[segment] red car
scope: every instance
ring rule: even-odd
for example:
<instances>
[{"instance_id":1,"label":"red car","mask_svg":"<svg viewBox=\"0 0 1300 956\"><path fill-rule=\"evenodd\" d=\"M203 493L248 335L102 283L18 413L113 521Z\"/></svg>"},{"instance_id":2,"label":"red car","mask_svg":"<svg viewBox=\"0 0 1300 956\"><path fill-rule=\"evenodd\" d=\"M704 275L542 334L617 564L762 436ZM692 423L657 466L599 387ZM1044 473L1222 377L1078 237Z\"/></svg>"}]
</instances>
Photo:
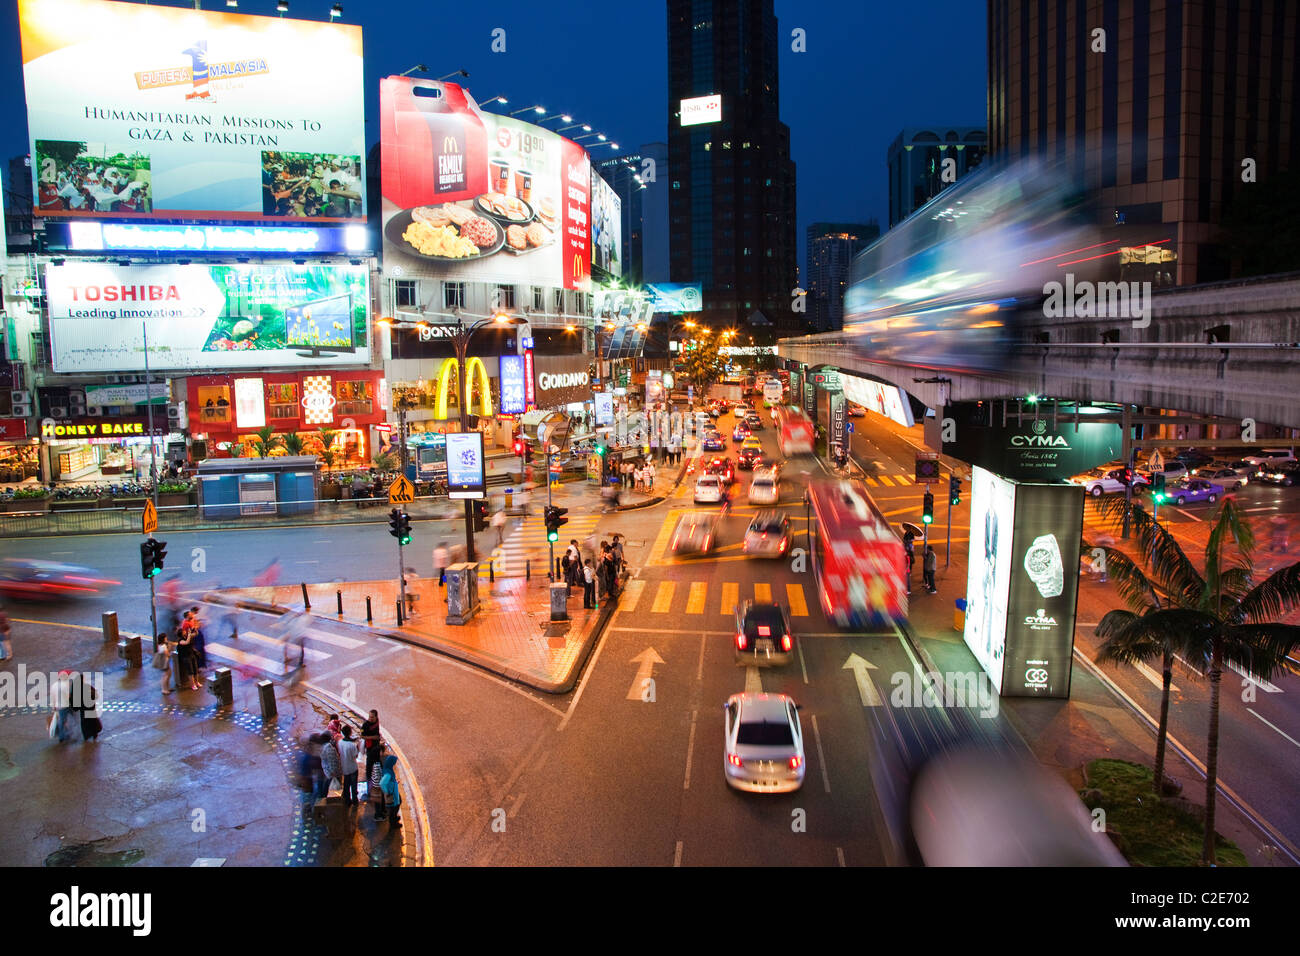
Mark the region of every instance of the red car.
<instances>
[{"instance_id":1,"label":"red car","mask_svg":"<svg viewBox=\"0 0 1300 956\"><path fill-rule=\"evenodd\" d=\"M37 601L87 597L95 596L120 585L119 581L107 578L90 568L35 559L6 558L0 566L0 595L10 599Z\"/></svg>"}]
</instances>

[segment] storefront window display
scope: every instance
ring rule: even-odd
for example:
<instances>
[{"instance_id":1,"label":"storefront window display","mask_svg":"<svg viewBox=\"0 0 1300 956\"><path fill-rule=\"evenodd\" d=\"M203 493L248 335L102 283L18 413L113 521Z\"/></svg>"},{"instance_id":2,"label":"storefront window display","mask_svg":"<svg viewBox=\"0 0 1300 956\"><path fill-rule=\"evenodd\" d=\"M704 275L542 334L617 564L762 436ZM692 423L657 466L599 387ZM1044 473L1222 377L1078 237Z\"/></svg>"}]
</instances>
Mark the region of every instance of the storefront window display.
<instances>
[{"instance_id":1,"label":"storefront window display","mask_svg":"<svg viewBox=\"0 0 1300 956\"><path fill-rule=\"evenodd\" d=\"M227 424L232 421L231 390L228 386L207 386L198 388L199 419L204 425L219 424Z\"/></svg>"}]
</instances>

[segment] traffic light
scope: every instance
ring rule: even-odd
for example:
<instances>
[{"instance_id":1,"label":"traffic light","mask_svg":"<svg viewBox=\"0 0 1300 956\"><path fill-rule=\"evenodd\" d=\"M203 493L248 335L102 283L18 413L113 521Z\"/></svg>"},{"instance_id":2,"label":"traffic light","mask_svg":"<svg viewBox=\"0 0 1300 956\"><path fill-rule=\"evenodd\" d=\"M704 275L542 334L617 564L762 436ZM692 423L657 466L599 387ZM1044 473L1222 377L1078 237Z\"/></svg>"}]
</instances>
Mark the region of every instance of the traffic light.
<instances>
[{"instance_id":1,"label":"traffic light","mask_svg":"<svg viewBox=\"0 0 1300 956\"><path fill-rule=\"evenodd\" d=\"M526 453L526 443L522 440L518 439L514 441L514 455L523 457Z\"/></svg>"},{"instance_id":2,"label":"traffic light","mask_svg":"<svg viewBox=\"0 0 1300 956\"><path fill-rule=\"evenodd\" d=\"M950 506L958 506L961 502L962 479L955 475L951 475L949 482L949 494Z\"/></svg>"},{"instance_id":3,"label":"traffic light","mask_svg":"<svg viewBox=\"0 0 1300 956\"><path fill-rule=\"evenodd\" d=\"M1154 500L1158 503L1166 502L1167 498L1165 483L1165 476L1163 472L1156 471L1152 475L1152 492Z\"/></svg>"},{"instance_id":4,"label":"traffic light","mask_svg":"<svg viewBox=\"0 0 1300 956\"><path fill-rule=\"evenodd\" d=\"M569 509L556 506L547 506L544 511L544 520L547 533L547 540L552 543L558 540L558 528L569 520L564 517Z\"/></svg>"},{"instance_id":5,"label":"traffic light","mask_svg":"<svg viewBox=\"0 0 1300 956\"><path fill-rule=\"evenodd\" d=\"M140 544L141 571L143 579L149 579L155 576L163 570L166 553L166 543L150 538Z\"/></svg>"},{"instance_id":6,"label":"traffic light","mask_svg":"<svg viewBox=\"0 0 1300 956\"><path fill-rule=\"evenodd\" d=\"M484 500L480 499L473 502L474 531L485 531L489 525L488 503Z\"/></svg>"},{"instance_id":7,"label":"traffic light","mask_svg":"<svg viewBox=\"0 0 1300 956\"><path fill-rule=\"evenodd\" d=\"M928 490L924 493L923 504L923 513L922 517L923 523L928 525L933 522L934 495Z\"/></svg>"},{"instance_id":8,"label":"traffic light","mask_svg":"<svg viewBox=\"0 0 1300 956\"><path fill-rule=\"evenodd\" d=\"M390 535L398 539L400 545L404 546L410 544L412 540L411 528L409 515L397 509L391 509L390 514Z\"/></svg>"}]
</instances>

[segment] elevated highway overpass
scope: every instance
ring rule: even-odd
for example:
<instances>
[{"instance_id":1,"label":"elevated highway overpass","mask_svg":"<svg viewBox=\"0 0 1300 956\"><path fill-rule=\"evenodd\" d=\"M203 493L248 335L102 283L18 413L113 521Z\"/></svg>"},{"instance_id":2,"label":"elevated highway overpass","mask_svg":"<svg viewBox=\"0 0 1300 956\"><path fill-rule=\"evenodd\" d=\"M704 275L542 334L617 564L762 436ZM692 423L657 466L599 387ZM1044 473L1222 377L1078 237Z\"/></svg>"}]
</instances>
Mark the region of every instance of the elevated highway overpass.
<instances>
[{"instance_id":1,"label":"elevated highway overpass","mask_svg":"<svg viewBox=\"0 0 1300 956\"><path fill-rule=\"evenodd\" d=\"M1152 294L1149 321L1109 317L1048 317L1041 309L942 316L903 316L869 328L850 326L841 331L779 340L778 355L810 365L828 365L900 386L932 408L947 403L1008 398L1034 394L1086 402L1131 404L1294 428L1300 428L1300 273L1176 288Z\"/></svg>"}]
</instances>

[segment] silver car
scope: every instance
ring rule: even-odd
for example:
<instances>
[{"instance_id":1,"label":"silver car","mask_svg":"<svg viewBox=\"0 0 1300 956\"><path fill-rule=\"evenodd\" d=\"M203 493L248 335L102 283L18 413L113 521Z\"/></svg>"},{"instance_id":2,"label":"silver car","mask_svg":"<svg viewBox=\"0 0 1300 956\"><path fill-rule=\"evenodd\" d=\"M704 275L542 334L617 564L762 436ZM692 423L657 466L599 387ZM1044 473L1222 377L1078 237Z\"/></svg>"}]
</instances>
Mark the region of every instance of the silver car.
<instances>
[{"instance_id":1,"label":"silver car","mask_svg":"<svg viewBox=\"0 0 1300 956\"><path fill-rule=\"evenodd\" d=\"M788 552L791 542L790 520L778 511L765 511L757 514L746 530L743 545L745 555L755 557L782 557Z\"/></svg>"},{"instance_id":2,"label":"silver car","mask_svg":"<svg viewBox=\"0 0 1300 956\"><path fill-rule=\"evenodd\" d=\"M731 696L724 706L724 772L727 783L733 788L753 792L783 793L799 789L803 783L806 767L802 733L797 704L787 695L762 693L744 693Z\"/></svg>"},{"instance_id":3,"label":"silver car","mask_svg":"<svg viewBox=\"0 0 1300 956\"><path fill-rule=\"evenodd\" d=\"M780 495L779 480L774 469L765 469L760 471L756 470L748 491L748 499L751 504L763 504L774 505L778 503Z\"/></svg>"},{"instance_id":4,"label":"silver car","mask_svg":"<svg viewBox=\"0 0 1300 956\"><path fill-rule=\"evenodd\" d=\"M716 539L716 533L719 519L717 513L690 513L680 518L670 543L670 550L675 554L699 553L706 554L710 552Z\"/></svg>"}]
</instances>

